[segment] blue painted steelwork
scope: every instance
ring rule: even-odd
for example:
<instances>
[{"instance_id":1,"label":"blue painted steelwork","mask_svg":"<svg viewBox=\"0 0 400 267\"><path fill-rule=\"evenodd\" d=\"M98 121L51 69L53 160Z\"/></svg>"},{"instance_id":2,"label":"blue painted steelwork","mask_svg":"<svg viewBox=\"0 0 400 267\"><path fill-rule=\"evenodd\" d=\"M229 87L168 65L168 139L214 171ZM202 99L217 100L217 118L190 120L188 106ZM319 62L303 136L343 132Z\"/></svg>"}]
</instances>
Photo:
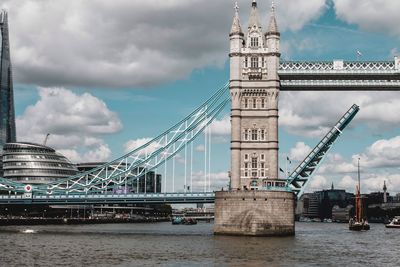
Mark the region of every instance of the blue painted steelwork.
<instances>
[{"instance_id":1,"label":"blue painted steelwork","mask_svg":"<svg viewBox=\"0 0 400 267\"><path fill-rule=\"evenodd\" d=\"M221 88L209 99L184 119L179 122L157 137L140 147L115 160L98 167L94 169L59 181L41 185L32 185L32 192L36 194L51 195L57 195L81 193L87 194L100 193L105 194L110 189L123 187L143 176L147 172L155 169L173 157L180 151L193 141L220 113L229 102L229 81ZM22 193L24 192L24 184L13 182L0 178L0 190Z\"/></svg>"},{"instance_id":2,"label":"blue painted steelwork","mask_svg":"<svg viewBox=\"0 0 400 267\"><path fill-rule=\"evenodd\" d=\"M393 61L344 61L340 60L315 62L309 61L284 61L280 62L278 73L280 77L281 87L281 91L366 91L396 91L400 90L400 66L397 58Z\"/></svg>"},{"instance_id":3,"label":"blue painted steelwork","mask_svg":"<svg viewBox=\"0 0 400 267\"><path fill-rule=\"evenodd\" d=\"M165 203L174 204L184 203L188 204L193 203L214 203L215 197L214 192L195 192L191 193L161 193L139 194L69 194L47 195L23 194L25 195L0 195L0 204L6 204L10 205L17 204L37 204L54 205L77 204L161 204Z\"/></svg>"},{"instance_id":4,"label":"blue painted steelwork","mask_svg":"<svg viewBox=\"0 0 400 267\"><path fill-rule=\"evenodd\" d=\"M302 194L308 182L321 164L325 156L332 147L336 140L341 135L343 131L356 115L359 111L359 107L354 104L340 119L324 137L308 155L288 177L288 183L292 188L293 191L299 196Z\"/></svg>"}]
</instances>

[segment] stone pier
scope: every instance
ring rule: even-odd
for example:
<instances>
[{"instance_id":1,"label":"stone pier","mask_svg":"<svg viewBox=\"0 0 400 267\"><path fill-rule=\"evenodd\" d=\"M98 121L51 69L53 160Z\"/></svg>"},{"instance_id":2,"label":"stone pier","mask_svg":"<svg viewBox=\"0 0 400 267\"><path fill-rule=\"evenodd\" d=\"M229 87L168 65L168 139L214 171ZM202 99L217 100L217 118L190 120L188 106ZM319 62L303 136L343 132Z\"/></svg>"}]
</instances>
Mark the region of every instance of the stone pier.
<instances>
[{"instance_id":1,"label":"stone pier","mask_svg":"<svg viewBox=\"0 0 400 267\"><path fill-rule=\"evenodd\" d=\"M215 213L214 234L235 235L264 236L289 236L295 234L295 226L294 213L295 197L292 192L276 191L222 191L216 192L215 201Z\"/></svg>"}]
</instances>

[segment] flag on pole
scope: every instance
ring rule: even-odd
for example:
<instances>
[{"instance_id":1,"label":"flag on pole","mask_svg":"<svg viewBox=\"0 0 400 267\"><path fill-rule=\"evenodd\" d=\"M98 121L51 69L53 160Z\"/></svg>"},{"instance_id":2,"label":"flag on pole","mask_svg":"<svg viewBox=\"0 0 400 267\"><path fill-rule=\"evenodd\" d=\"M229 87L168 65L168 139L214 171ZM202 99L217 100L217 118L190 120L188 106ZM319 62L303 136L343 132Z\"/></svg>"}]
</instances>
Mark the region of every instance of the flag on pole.
<instances>
[{"instance_id":1,"label":"flag on pole","mask_svg":"<svg viewBox=\"0 0 400 267\"><path fill-rule=\"evenodd\" d=\"M291 161L287 155L287 160L289 163L290 165L291 163Z\"/></svg>"}]
</instances>

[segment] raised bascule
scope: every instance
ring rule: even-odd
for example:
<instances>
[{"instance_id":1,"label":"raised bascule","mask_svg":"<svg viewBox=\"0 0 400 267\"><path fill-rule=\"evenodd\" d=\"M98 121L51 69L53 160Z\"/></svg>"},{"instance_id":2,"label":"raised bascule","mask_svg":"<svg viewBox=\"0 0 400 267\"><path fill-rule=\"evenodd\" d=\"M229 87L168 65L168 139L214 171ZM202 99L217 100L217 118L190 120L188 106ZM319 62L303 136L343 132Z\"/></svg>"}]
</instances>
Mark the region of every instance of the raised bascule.
<instances>
[{"instance_id":1,"label":"raised bascule","mask_svg":"<svg viewBox=\"0 0 400 267\"><path fill-rule=\"evenodd\" d=\"M307 156L286 179L279 179L278 171L279 167L278 156L279 149L278 126L279 111L278 106L280 91L400 91L400 59L396 58L392 61L347 61L339 60L319 62L297 61L280 61L280 35L275 13L275 6L271 8L267 30L263 31L257 8L257 2L253 0L247 29L244 33L240 22L238 5L236 6L230 35L230 80L205 102L185 118L142 146L112 161L91 170L49 183L34 185L0 178L0 204L7 205L22 204L26 205L41 204L53 205L82 204L195 203L215 203L215 234L266 236L294 235L295 231L294 216L295 197L301 194L329 151L360 109L357 105L351 106ZM231 101L231 156L230 187L228 191L210 192L206 178L203 192L194 192L192 186L188 190L187 171L185 166L184 190L174 190L183 186L175 184L174 176L167 177L167 165L175 168L174 159L177 154L184 152L186 160L187 149L221 113ZM163 166L165 171L162 193L132 193L129 188L148 172L155 171ZM167 184L171 185L173 191L168 193Z\"/></svg>"}]
</instances>

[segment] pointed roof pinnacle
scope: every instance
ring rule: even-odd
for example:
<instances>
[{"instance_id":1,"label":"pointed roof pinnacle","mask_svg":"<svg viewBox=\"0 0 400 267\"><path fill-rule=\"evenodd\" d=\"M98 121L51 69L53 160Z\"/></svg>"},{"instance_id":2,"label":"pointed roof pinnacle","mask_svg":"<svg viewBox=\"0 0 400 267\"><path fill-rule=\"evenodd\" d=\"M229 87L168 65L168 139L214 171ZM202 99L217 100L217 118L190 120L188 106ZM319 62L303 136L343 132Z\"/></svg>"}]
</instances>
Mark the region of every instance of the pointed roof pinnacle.
<instances>
[{"instance_id":1,"label":"pointed roof pinnacle","mask_svg":"<svg viewBox=\"0 0 400 267\"><path fill-rule=\"evenodd\" d=\"M0 12L0 24L3 24L8 23L7 19L8 15L7 16L7 11L6 9L2 9Z\"/></svg>"},{"instance_id":2,"label":"pointed roof pinnacle","mask_svg":"<svg viewBox=\"0 0 400 267\"><path fill-rule=\"evenodd\" d=\"M239 7L237 2L235 2L235 8L234 6L235 12L235 13L231 30L231 32L229 33L233 34L238 33L242 33L241 24L240 26L239 11Z\"/></svg>"},{"instance_id":3,"label":"pointed roof pinnacle","mask_svg":"<svg viewBox=\"0 0 400 267\"><path fill-rule=\"evenodd\" d=\"M253 0L252 5L252 7L249 19L248 27L249 29L251 28L255 25L257 28L261 28L261 25L257 9L257 4L256 0Z\"/></svg>"},{"instance_id":4,"label":"pointed roof pinnacle","mask_svg":"<svg viewBox=\"0 0 400 267\"><path fill-rule=\"evenodd\" d=\"M275 7L274 1L272 1L271 5L270 18L268 30L269 33L275 33L279 32L276 20Z\"/></svg>"},{"instance_id":5,"label":"pointed roof pinnacle","mask_svg":"<svg viewBox=\"0 0 400 267\"><path fill-rule=\"evenodd\" d=\"M384 183L383 190L386 191L387 190L386 181L384 179Z\"/></svg>"}]
</instances>

